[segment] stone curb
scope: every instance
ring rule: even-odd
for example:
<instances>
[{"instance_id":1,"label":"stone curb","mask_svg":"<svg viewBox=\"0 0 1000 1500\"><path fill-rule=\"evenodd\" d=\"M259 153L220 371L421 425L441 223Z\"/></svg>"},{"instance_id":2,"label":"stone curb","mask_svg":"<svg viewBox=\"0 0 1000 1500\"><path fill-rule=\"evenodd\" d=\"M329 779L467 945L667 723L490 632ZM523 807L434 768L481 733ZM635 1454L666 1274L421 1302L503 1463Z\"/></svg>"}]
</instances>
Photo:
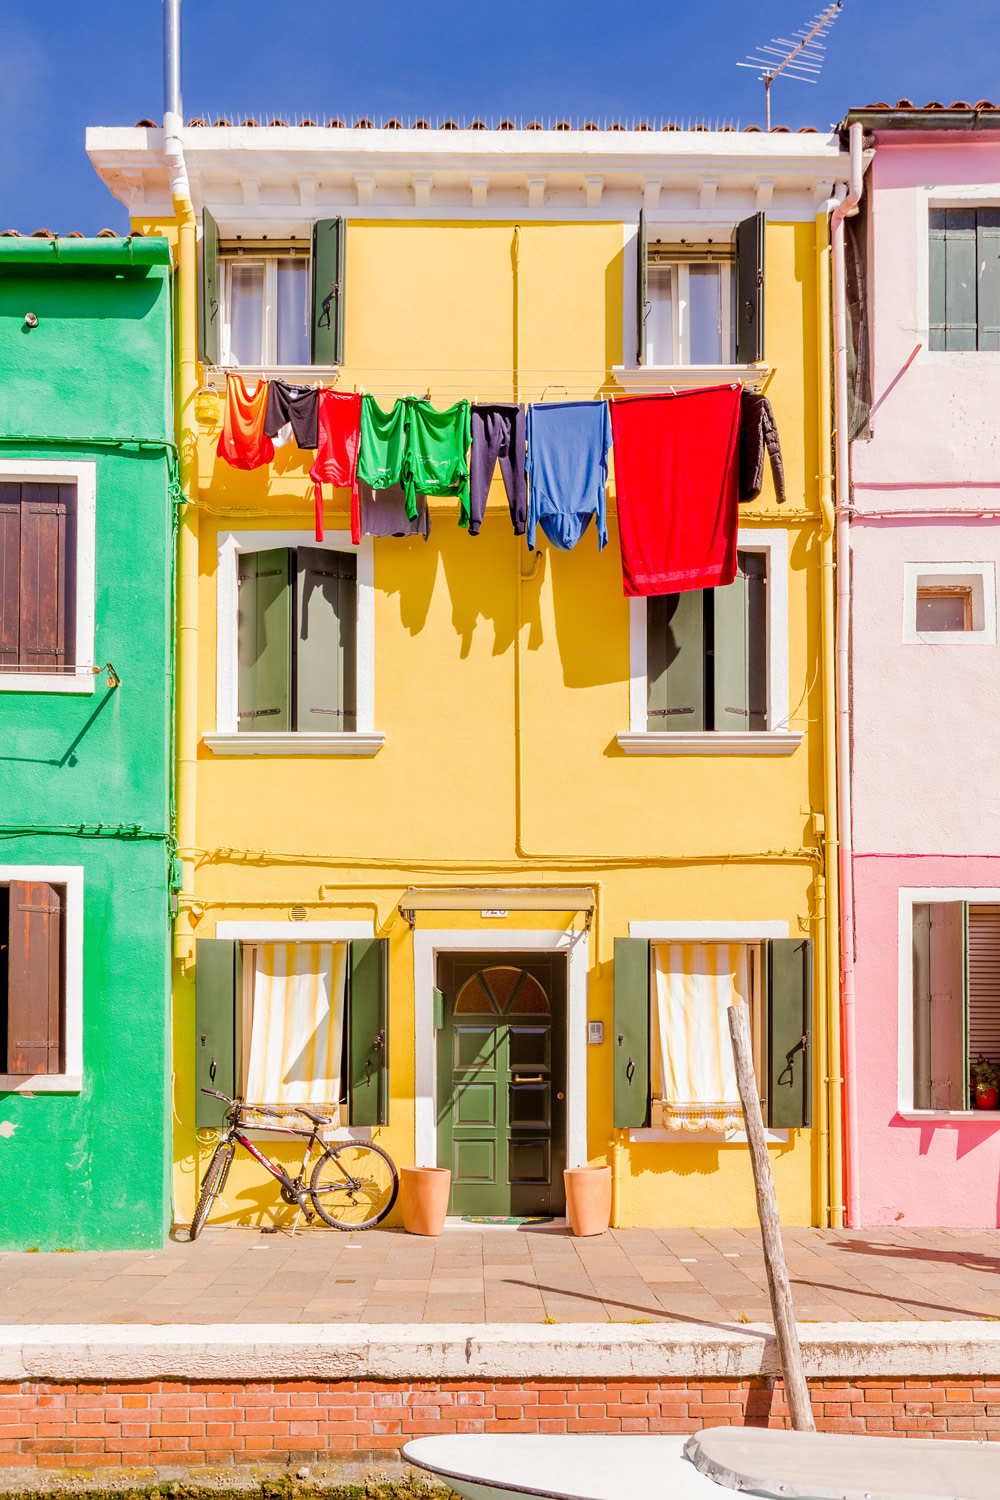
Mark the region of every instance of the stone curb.
<instances>
[{"instance_id":1,"label":"stone curb","mask_svg":"<svg viewBox=\"0 0 1000 1500\"><path fill-rule=\"evenodd\" d=\"M358 1380L742 1378L780 1374L776 1343L770 1325L628 1325L586 1324L543 1325L533 1324L358 1325L23 1325L0 1333L0 1381L276 1380L285 1379ZM828 1323L799 1324L799 1335L807 1375L817 1378L873 1376L1000 1376L1000 1323L966 1322Z\"/></svg>"}]
</instances>

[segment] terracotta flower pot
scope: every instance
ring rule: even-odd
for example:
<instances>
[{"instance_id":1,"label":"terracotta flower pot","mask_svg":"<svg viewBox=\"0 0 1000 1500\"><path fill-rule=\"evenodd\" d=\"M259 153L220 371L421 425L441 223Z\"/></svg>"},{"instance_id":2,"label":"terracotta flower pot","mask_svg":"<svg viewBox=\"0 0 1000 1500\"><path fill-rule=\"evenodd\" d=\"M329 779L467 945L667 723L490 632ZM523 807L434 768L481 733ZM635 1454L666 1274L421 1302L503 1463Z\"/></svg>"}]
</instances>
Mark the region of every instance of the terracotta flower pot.
<instances>
[{"instance_id":1,"label":"terracotta flower pot","mask_svg":"<svg viewBox=\"0 0 1000 1500\"><path fill-rule=\"evenodd\" d=\"M442 1233L449 1204L451 1177L450 1169L406 1166L400 1168L400 1196L404 1226L407 1232L418 1235L436 1237Z\"/></svg>"},{"instance_id":2,"label":"terracotta flower pot","mask_svg":"<svg viewBox=\"0 0 1000 1500\"><path fill-rule=\"evenodd\" d=\"M1000 1098L996 1087L981 1089L977 1086L974 1091L976 1107L982 1109L996 1109Z\"/></svg>"},{"instance_id":3,"label":"terracotta flower pot","mask_svg":"<svg viewBox=\"0 0 1000 1500\"><path fill-rule=\"evenodd\" d=\"M564 1177L568 1216L575 1236L590 1236L604 1233L609 1228L612 1200L612 1175L610 1166L586 1166L564 1170Z\"/></svg>"}]
</instances>

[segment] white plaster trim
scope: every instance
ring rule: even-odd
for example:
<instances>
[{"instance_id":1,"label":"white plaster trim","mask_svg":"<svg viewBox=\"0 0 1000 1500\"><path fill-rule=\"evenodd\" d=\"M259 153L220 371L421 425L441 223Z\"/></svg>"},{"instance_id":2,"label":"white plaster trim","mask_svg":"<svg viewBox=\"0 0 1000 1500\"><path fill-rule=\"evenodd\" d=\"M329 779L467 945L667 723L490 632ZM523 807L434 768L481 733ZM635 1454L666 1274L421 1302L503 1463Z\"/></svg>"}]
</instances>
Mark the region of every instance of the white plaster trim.
<instances>
[{"instance_id":1,"label":"white plaster trim","mask_svg":"<svg viewBox=\"0 0 1000 1500\"><path fill-rule=\"evenodd\" d=\"M985 1118L990 1122L992 1111L920 1111L915 1109L913 1101L913 999L912 946L913 908L915 904L960 901L1000 905L1000 887L900 887L898 895L897 1094L897 1113L904 1118L947 1121ZM1000 1123L999 1113L992 1123Z\"/></svg>"},{"instance_id":2,"label":"white plaster trim","mask_svg":"<svg viewBox=\"0 0 1000 1500\"><path fill-rule=\"evenodd\" d=\"M306 546L355 553L357 557L358 612L357 629L357 735L374 734L374 555L371 537L364 537L359 545L353 544L349 531L328 531L322 544L317 542L313 531L274 531L218 532L217 603L217 735L238 737L237 674L238 563L239 553L270 548ZM272 736L238 736L250 742ZM229 747L229 753L268 753L261 750L240 752ZM375 749L349 751L340 753L375 753ZM295 739L306 745L311 741L296 734ZM305 753L331 753L314 750Z\"/></svg>"},{"instance_id":3,"label":"white plaster trim","mask_svg":"<svg viewBox=\"0 0 1000 1500\"><path fill-rule=\"evenodd\" d=\"M95 646L96 510L96 462L90 461L0 459L0 481L72 482L76 485L77 523L75 653L77 665L73 673L57 676L45 673L0 672L0 692L32 692L90 694L94 693L96 677L93 671Z\"/></svg>"},{"instance_id":4,"label":"white plaster trim","mask_svg":"<svg viewBox=\"0 0 1000 1500\"><path fill-rule=\"evenodd\" d=\"M670 1130L657 1127L645 1127L630 1130L630 1143L711 1144L718 1146L729 1145L746 1145L748 1140L745 1130L733 1129L723 1132ZM765 1139L768 1144L787 1144L789 1137L788 1129L775 1130L765 1129Z\"/></svg>"},{"instance_id":5,"label":"white plaster trim","mask_svg":"<svg viewBox=\"0 0 1000 1500\"><path fill-rule=\"evenodd\" d=\"M374 937L374 924L370 921L307 921L299 922L289 919L282 922L219 921L216 925L216 937L251 942L292 942L296 941L331 942L370 938Z\"/></svg>"},{"instance_id":6,"label":"white plaster trim","mask_svg":"<svg viewBox=\"0 0 1000 1500\"><path fill-rule=\"evenodd\" d=\"M642 938L651 941L726 943L731 942L758 942L763 940L788 938L790 934L790 921L777 919L764 921L630 921L629 926L629 937Z\"/></svg>"},{"instance_id":7,"label":"white plaster trim","mask_svg":"<svg viewBox=\"0 0 1000 1500\"><path fill-rule=\"evenodd\" d=\"M153 1325L29 1325L4 1328L0 1345L0 1380L48 1380L64 1382L170 1378L248 1380L294 1378L408 1380L523 1378L588 1379L780 1376L779 1352L772 1328L766 1324L713 1327L675 1324L609 1325L605 1322L548 1326L536 1324L312 1324L307 1329L279 1324ZM800 1323L796 1326L806 1375L814 1378L876 1376L990 1376L1000 1374L1000 1324L968 1321Z\"/></svg>"},{"instance_id":8,"label":"white plaster trim","mask_svg":"<svg viewBox=\"0 0 1000 1500\"><path fill-rule=\"evenodd\" d=\"M8 885L11 880L45 881L66 886L65 963L64 988L64 1073L58 1074L34 1075L27 1077L0 1074L0 1091L26 1094L52 1092L80 1092L83 1080L83 1012L84 866L0 865L0 885Z\"/></svg>"},{"instance_id":9,"label":"white plaster trim","mask_svg":"<svg viewBox=\"0 0 1000 1500\"><path fill-rule=\"evenodd\" d=\"M472 929L415 930L413 936L415 1044L415 1166L437 1166L437 1051L433 1012L433 991L436 984L436 954L465 951L502 952L519 950L566 953L568 961L567 1006L567 1074L566 1078L567 1130L567 1167L587 1164L587 986L588 942L586 932L535 929L494 931L486 925Z\"/></svg>"},{"instance_id":10,"label":"white plaster trim","mask_svg":"<svg viewBox=\"0 0 1000 1500\"><path fill-rule=\"evenodd\" d=\"M617 736L618 744L626 755L791 755L802 741L802 733L781 731L772 732L734 731L672 732L641 731L636 733L620 732Z\"/></svg>"},{"instance_id":11,"label":"white plaster trim","mask_svg":"<svg viewBox=\"0 0 1000 1500\"><path fill-rule=\"evenodd\" d=\"M924 1122L937 1123L966 1123L973 1121L996 1127L1000 1124L1000 1111L975 1109L955 1111L921 1110L915 1108L897 1111L900 1117L910 1122L920 1123Z\"/></svg>"},{"instance_id":12,"label":"white plaster trim","mask_svg":"<svg viewBox=\"0 0 1000 1500\"><path fill-rule=\"evenodd\" d=\"M711 365L689 365L681 364L640 366L624 364L612 366L612 372L617 382L630 392L656 393L672 390L694 389L739 382L749 389L758 390L763 388L773 368L766 365L725 364ZM633 346L635 341L635 310L633 297L631 311ZM633 263L636 255L633 248Z\"/></svg>"},{"instance_id":13,"label":"white plaster trim","mask_svg":"<svg viewBox=\"0 0 1000 1500\"><path fill-rule=\"evenodd\" d=\"M627 753L724 753L790 754L802 740L802 734L788 729L789 698L788 537L784 528L738 529L737 549L765 554L767 573L767 673L768 731L760 732L650 733L647 728L647 707L646 598L630 597L629 735L618 735L618 742ZM678 741L684 748L673 750L667 742L660 747L659 742ZM716 740L721 748L711 748ZM755 741L763 742L755 750Z\"/></svg>"},{"instance_id":14,"label":"white plaster trim","mask_svg":"<svg viewBox=\"0 0 1000 1500\"><path fill-rule=\"evenodd\" d=\"M995 564L991 562L974 562L908 561L903 563L903 618L902 639L905 644L929 644L951 646L995 645L997 641L997 610ZM947 631L919 632L916 625L917 588L919 579L935 580L942 585L959 584L969 586L972 592L973 629L969 631Z\"/></svg>"},{"instance_id":15,"label":"white plaster trim","mask_svg":"<svg viewBox=\"0 0 1000 1500\"><path fill-rule=\"evenodd\" d=\"M386 736L382 733L349 732L324 734L302 731L283 733L208 733L203 736L203 742L213 753L223 755L365 757L374 757L383 746Z\"/></svg>"}]
</instances>

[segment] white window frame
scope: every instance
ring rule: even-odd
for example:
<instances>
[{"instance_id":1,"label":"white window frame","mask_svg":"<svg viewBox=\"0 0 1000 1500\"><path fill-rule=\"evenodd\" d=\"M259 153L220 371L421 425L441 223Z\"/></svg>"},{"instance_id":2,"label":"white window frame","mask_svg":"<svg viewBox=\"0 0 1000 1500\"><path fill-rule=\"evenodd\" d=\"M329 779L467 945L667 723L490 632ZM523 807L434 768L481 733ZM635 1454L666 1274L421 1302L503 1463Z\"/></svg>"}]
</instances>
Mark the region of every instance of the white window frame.
<instances>
[{"instance_id":1,"label":"white window frame","mask_svg":"<svg viewBox=\"0 0 1000 1500\"><path fill-rule=\"evenodd\" d=\"M371 537L363 537L360 544L354 544L348 531L327 532L323 542L317 542L313 532L276 530L253 532L219 531L217 571L217 730L204 735L204 744L216 754L262 755L373 756L381 749L386 735L374 731L374 551ZM238 566L241 553L274 548L293 548L302 546L354 553L357 559L357 727L354 731L324 732L303 730L271 733L238 732Z\"/></svg>"},{"instance_id":2,"label":"white window frame","mask_svg":"<svg viewBox=\"0 0 1000 1500\"><path fill-rule=\"evenodd\" d=\"M690 268L692 264L702 264L707 262L658 262L650 259L647 263L647 288L650 274L655 269L659 277L668 271L670 283L670 296L673 308L673 347L671 361L663 362L670 366L690 366ZM721 258L713 263L720 268L720 288L722 323L720 343L723 350L732 349L732 330L731 311L733 266L730 260ZM718 369L727 368L732 360L719 361ZM661 368L652 363L650 368Z\"/></svg>"},{"instance_id":3,"label":"white window frame","mask_svg":"<svg viewBox=\"0 0 1000 1500\"><path fill-rule=\"evenodd\" d=\"M920 361L941 362L1000 360L1000 350L931 350L929 346L930 302L929 270L930 214L931 209L1000 207L1000 194L995 184L967 184L959 185L917 187L914 191L916 243L916 291L917 303L915 321L917 339L922 345Z\"/></svg>"},{"instance_id":4,"label":"white window frame","mask_svg":"<svg viewBox=\"0 0 1000 1500\"><path fill-rule=\"evenodd\" d=\"M617 734L618 744L627 755L736 754L789 755L800 745L803 733L789 728L788 585L788 538L785 529L756 527L738 530L737 549L765 555L767 570L767 730L758 731L719 730L686 732L650 731L647 727L647 599L630 597L629 731Z\"/></svg>"},{"instance_id":5,"label":"white window frame","mask_svg":"<svg viewBox=\"0 0 1000 1500\"><path fill-rule=\"evenodd\" d=\"M785 919L752 922L732 921L629 921L629 937L647 940L651 945L677 943L739 943L749 945L761 945L770 938L789 938L791 924ZM748 1137L745 1130L736 1128L724 1132L671 1130L660 1127L644 1127L630 1129L630 1142L640 1143L746 1145ZM786 1144L789 1139L789 1129L765 1129L766 1140L773 1144Z\"/></svg>"},{"instance_id":6,"label":"white window frame","mask_svg":"<svg viewBox=\"0 0 1000 1500\"><path fill-rule=\"evenodd\" d=\"M899 978L897 1040L897 1113L904 1119L916 1121L977 1121L995 1130L997 1122L997 1112L976 1109L944 1111L916 1109L913 1098L914 1027L913 1000L913 909L916 904L947 902L965 902L988 905L1000 905L1000 887L901 887L899 891L898 930Z\"/></svg>"},{"instance_id":7,"label":"white window frame","mask_svg":"<svg viewBox=\"0 0 1000 1500\"><path fill-rule=\"evenodd\" d=\"M95 634L96 503L96 462L90 461L0 459L0 482L76 484L76 573L75 666L72 673L57 674L0 670L0 692L32 692L94 694L96 678L94 670Z\"/></svg>"},{"instance_id":8,"label":"white window frame","mask_svg":"<svg viewBox=\"0 0 1000 1500\"><path fill-rule=\"evenodd\" d=\"M245 943L348 942L355 939L369 939L374 937L374 923L370 921L291 921L249 922L235 920L217 922L215 937ZM337 1140L371 1141L373 1133L371 1126L338 1126L319 1131L321 1139L326 1141ZM251 1129L248 1133L251 1139L263 1141L274 1140L273 1132L262 1129L255 1131ZM283 1106L290 1113L294 1113L294 1106Z\"/></svg>"},{"instance_id":9,"label":"white window frame","mask_svg":"<svg viewBox=\"0 0 1000 1500\"><path fill-rule=\"evenodd\" d=\"M64 1068L63 1073L23 1076L0 1073L0 1091L30 1096L34 1094L80 1092L83 1084L83 1003L84 869L82 865L66 866L0 865L0 886L8 886L12 880L45 882L63 886L66 891L63 991Z\"/></svg>"},{"instance_id":10,"label":"white window frame","mask_svg":"<svg viewBox=\"0 0 1000 1500\"><path fill-rule=\"evenodd\" d=\"M221 362L224 367L249 372L264 369L301 370L305 365L279 366L277 362L277 268L280 260L304 259L306 263L307 297L311 299L311 247L303 242L301 249L297 247L283 256L277 253L271 254L255 250L245 255L234 255L226 251L220 252L219 262L222 269L224 318L221 331ZM264 275L262 361L243 366L235 363L232 352L232 287L231 266L241 264L264 264Z\"/></svg>"},{"instance_id":11,"label":"white window frame","mask_svg":"<svg viewBox=\"0 0 1000 1500\"><path fill-rule=\"evenodd\" d=\"M903 644L928 644L948 646L996 645L997 641L996 569L994 562L951 562L934 560L925 562L905 562L903 566ZM944 631L922 632L916 628L917 589L920 583L942 586L961 586L971 588L973 627L970 631Z\"/></svg>"}]
</instances>

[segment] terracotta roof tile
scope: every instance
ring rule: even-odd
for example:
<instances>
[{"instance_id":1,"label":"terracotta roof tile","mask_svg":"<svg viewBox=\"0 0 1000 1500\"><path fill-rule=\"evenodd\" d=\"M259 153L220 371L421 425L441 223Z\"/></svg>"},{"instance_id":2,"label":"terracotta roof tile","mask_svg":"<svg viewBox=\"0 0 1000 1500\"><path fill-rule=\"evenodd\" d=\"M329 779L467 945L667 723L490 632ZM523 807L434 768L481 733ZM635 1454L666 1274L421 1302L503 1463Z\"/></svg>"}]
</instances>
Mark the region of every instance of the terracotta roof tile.
<instances>
[{"instance_id":1,"label":"terracotta roof tile","mask_svg":"<svg viewBox=\"0 0 1000 1500\"><path fill-rule=\"evenodd\" d=\"M350 122L336 117L322 123L326 129L421 129L495 131L531 130L580 131L628 131L646 133L656 130L667 132L678 131L763 133L759 125L684 123L673 121L653 122L648 120L599 122L589 119L578 124L564 119L546 122L536 119L523 123L505 117L495 124L478 118L468 122L448 118L435 123L423 117L410 121L395 117L379 121L364 116ZM264 122L270 128L319 128L320 122L308 116L299 120L273 118L266 122L249 117L238 122L242 128L259 128ZM211 121L208 117L196 116L186 122L187 128L234 128L234 121L223 116ZM947 107L956 110L992 110L999 107L981 100L974 107L960 102ZM883 103L867 106L868 110L912 109L916 106L905 100L894 106ZM137 122L137 128L159 128L154 120L145 118ZM789 126L773 126L770 133L791 133ZM819 133L814 126L801 126L796 133ZM930 103L925 109L943 109L942 104Z\"/></svg>"}]
</instances>

